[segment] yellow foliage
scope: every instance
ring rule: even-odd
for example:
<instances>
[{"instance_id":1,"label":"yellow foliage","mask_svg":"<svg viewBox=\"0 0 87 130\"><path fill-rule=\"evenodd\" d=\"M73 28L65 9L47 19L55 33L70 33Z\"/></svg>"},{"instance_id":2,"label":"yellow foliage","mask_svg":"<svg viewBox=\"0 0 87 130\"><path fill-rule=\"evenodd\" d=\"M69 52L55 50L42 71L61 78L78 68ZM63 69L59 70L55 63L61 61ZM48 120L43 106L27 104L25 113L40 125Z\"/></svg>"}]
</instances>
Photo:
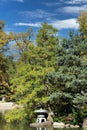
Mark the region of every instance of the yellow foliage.
<instances>
[{"instance_id":1,"label":"yellow foliage","mask_svg":"<svg viewBox=\"0 0 87 130\"><path fill-rule=\"evenodd\" d=\"M79 29L81 33L82 38L87 38L87 11L82 11L79 17L78 16Z\"/></svg>"}]
</instances>

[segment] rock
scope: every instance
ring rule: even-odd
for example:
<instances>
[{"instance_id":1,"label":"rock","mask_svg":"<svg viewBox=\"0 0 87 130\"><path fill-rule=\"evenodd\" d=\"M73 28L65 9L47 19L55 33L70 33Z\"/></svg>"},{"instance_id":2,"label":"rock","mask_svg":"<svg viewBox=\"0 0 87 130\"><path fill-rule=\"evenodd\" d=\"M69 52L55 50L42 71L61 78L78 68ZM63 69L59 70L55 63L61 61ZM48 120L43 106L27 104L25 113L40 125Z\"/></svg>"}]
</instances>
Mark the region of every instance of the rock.
<instances>
[{"instance_id":1,"label":"rock","mask_svg":"<svg viewBox=\"0 0 87 130\"><path fill-rule=\"evenodd\" d=\"M44 127L45 126L51 126L53 124L49 121L44 122L42 123Z\"/></svg>"},{"instance_id":2,"label":"rock","mask_svg":"<svg viewBox=\"0 0 87 130\"><path fill-rule=\"evenodd\" d=\"M51 115L50 114L49 112L47 119L47 121L51 121L49 122L53 123L53 119Z\"/></svg>"},{"instance_id":3,"label":"rock","mask_svg":"<svg viewBox=\"0 0 87 130\"><path fill-rule=\"evenodd\" d=\"M83 126L81 127L86 128L87 128L87 118L85 118L83 122Z\"/></svg>"},{"instance_id":4,"label":"rock","mask_svg":"<svg viewBox=\"0 0 87 130\"><path fill-rule=\"evenodd\" d=\"M79 128L80 126L79 125L75 125L75 128Z\"/></svg>"},{"instance_id":5,"label":"rock","mask_svg":"<svg viewBox=\"0 0 87 130\"><path fill-rule=\"evenodd\" d=\"M69 115L65 117L65 121L69 122L73 120L72 114L71 116L69 113Z\"/></svg>"},{"instance_id":6,"label":"rock","mask_svg":"<svg viewBox=\"0 0 87 130\"><path fill-rule=\"evenodd\" d=\"M62 122L58 123L60 122L54 122L53 125L54 128L79 128L79 125L77 125L65 124Z\"/></svg>"},{"instance_id":7,"label":"rock","mask_svg":"<svg viewBox=\"0 0 87 130\"><path fill-rule=\"evenodd\" d=\"M58 123L60 122L54 122L53 125L54 128L64 128L65 126L66 125L62 122Z\"/></svg>"},{"instance_id":8,"label":"rock","mask_svg":"<svg viewBox=\"0 0 87 130\"><path fill-rule=\"evenodd\" d=\"M77 125L70 125L70 128L79 128L79 126Z\"/></svg>"},{"instance_id":9,"label":"rock","mask_svg":"<svg viewBox=\"0 0 87 130\"><path fill-rule=\"evenodd\" d=\"M65 124L65 128L70 128L70 124Z\"/></svg>"},{"instance_id":10,"label":"rock","mask_svg":"<svg viewBox=\"0 0 87 130\"><path fill-rule=\"evenodd\" d=\"M50 121L45 121L47 122L37 123L31 123L30 126L33 127L42 127L45 126L43 127L50 126L52 125Z\"/></svg>"}]
</instances>

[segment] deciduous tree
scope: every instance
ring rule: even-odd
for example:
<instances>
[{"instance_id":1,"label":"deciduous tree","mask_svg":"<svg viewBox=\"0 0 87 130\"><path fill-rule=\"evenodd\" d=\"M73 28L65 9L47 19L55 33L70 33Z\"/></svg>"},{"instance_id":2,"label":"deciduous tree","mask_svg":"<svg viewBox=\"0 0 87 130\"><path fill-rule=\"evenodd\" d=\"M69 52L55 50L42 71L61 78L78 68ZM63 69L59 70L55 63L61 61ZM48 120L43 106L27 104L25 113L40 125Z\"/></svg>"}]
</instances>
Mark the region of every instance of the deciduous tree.
<instances>
[{"instance_id":1,"label":"deciduous tree","mask_svg":"<svg viewBox=\"0 0 87 130\"><path fill-rule=\"evenodd\" d=\"M86 38L87 40L87 11L82 11L79 17L78 16L79 29L80 32L83 39Z\"/></svg>"}]
</instances>

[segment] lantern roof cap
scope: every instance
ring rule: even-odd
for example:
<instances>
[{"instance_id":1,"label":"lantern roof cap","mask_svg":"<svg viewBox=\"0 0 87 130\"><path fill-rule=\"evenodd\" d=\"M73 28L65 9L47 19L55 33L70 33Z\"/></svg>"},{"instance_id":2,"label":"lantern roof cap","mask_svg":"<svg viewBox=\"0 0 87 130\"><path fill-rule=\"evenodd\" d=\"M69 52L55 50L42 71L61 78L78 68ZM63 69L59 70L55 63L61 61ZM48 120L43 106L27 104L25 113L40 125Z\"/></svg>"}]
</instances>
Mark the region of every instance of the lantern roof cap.
<instances>
[{"instance_id":1,"label":"lantern roof cap","mask_svg":"<svg viewBox=\"0 0 87 130\"><path fill-rule=\"evenodd\" d=\"M47 113L47 110L41 108L37 110L34 111L37 113Z\"/></svg>"}]
</instances>

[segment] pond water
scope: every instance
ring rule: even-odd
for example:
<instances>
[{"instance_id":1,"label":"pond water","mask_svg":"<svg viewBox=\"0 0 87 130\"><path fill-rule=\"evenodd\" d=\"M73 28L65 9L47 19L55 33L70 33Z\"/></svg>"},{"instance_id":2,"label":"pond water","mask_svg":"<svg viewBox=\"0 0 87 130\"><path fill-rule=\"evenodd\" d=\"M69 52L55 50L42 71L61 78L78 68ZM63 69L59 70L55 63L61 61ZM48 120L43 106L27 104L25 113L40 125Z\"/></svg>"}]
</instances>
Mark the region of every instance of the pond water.
<instances>
[{"instance_id":1,"label":"pond water","mask_svg":"<svg viewBox=\"0 0 87 130\"><path fill-rule=\"evenodd\" d=\"M19 125L15 124L17 125L13 124L9 124L4 122L0 113L0 130L84 130L81 128L72 129L74 128L69 129L71 128L63 129L56 128L50 127L43 128L41 127L36 127L38 128L31 127L28 125L27 125L19 124L21 125L17 124ZM85 130L86 130L86 129L85 128Z\"/></svg>"},{"instance_id":2,"label":"pond water","mask_svg":"<svg viewBox=\"0 0 87 130\"><path fill-rule=\"evenodd\" d=\"M72 129L66 128L68 129L63 129L55 128L55 129L51 127L45 128L37 127L39 128L33 128L32 126L32 128L27 125L27 126L18 125L14 126L16 125L3 124L5 125L1 124L3 125L0 124L0 130L83 130L79 128L80 129L74 129L70 128Z\"/></svg>"}]
</instances>

